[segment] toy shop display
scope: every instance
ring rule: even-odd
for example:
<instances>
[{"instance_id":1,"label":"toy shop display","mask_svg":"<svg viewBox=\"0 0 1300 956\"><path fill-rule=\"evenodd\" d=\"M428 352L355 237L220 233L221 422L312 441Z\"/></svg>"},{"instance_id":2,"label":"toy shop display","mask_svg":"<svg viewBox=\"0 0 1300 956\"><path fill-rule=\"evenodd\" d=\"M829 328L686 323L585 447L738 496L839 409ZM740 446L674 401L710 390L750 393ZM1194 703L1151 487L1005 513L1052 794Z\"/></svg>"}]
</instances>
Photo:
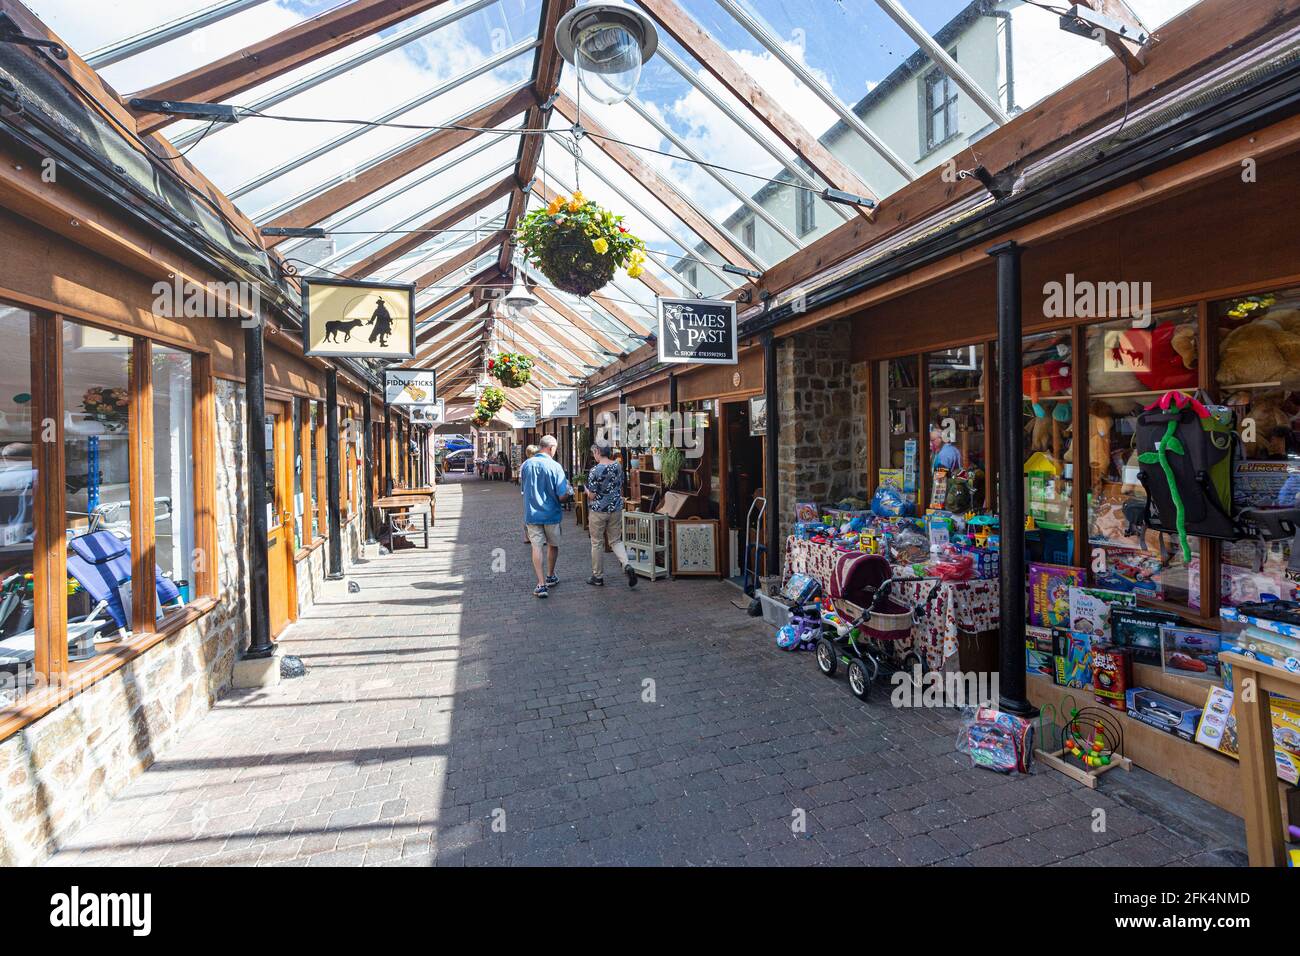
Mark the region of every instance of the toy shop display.
<instances>
[{"instance_id":1,"label":"toy shop display","mask_svg":"<svg viewBox=\"0 0 1300 956\"><path fill-rule=\"evenodd\" d=\"M1130 648L1095 642L1092 646L1091 660L1093 696L1098 703L1122 712L1126 710L1128 688L1133 685L1132 672L1133 655Z\"/></svg>"},{"instance_id":2,"label":"toy shop display","mask_svg":"<svg viewBox=\"0 0 1300 956\"><path fill-rule=\"evenodd\" d=\"M1162 664L1160 628L1178 626L1179 618L1172 613L1147 609L1131 608L1117 608L1112 611L1110 619L1110 643L1129 649L1136 662L1158 666Z\"/></svg>"},{"instance_id":3,"label":"toy shop display","mask_svg":"<svg viewBox=\"0 0 1300 956\"><path fill-rule=\"evenodd\" d=\"M1135 596L1131 593L1103 588L1073 587L1069 591L1069 628L1074 631L1084 632L1097 639L1105 639L1110 636L1110 621L1112 609L1116 607L1132 608L1135 604Z\"/></svg>"},{"instance_id":4,"label":"toy shop display","mask_svg":"<svg viewBox=\"0 0 1300 956\"><path fill-rule=\"evenodd\" d=\"M1055 679L1054 645L1052 629L1030 626L1026 626L1026 673L1036 674Z\"/></svg>"},{"instance_id":5,"label":"toy shop display","mask_svg":"<svg viewBox=\"0 0 1300 956\"><path fill-rule=\"evenodd\" d=\"M1049 703L1040 708L1038 736L1043 748L1034 752L1042 763L1094 789L1100 775L1116 767L1131 771L1131 761L1125 756L1123 728L1112 712L1104 708L1086 705L1080 708L1073 696L1066 695L1057 706Z\"/></svg>"},{"instance_id":6,"label":"toy shop display","mask_svg":"<svg viewBox=\"0 0 1300 956\"><path fill-rule=\"evenodd\" d=\"M1222 677L1219 656L1223 640L1219 632L1206 629L1174 626L1161 626L1160 635L1163 668L1166 674L1218 682Z\"/></svg>"},{"instance_id":7,"label":"toy shop display","mask_svg":"<svg viewBox=\"0 0 1300 956\"><path fill-rule=\"evenodd\" d=\"M1225 629L1222 635L1222 650L1235 652L1294 673L1300 673L1300 602L1276 601L1221 609L1221 616L1225 623ZM1224 686L1232 687L1230 669L1224 667Z\"/></svg>"},{"instance_id":8,"label":"toy shop display","mask_svg":"<svg viewBox=\"0 0 1300 956\"><path fill-rule=\"evenodd\" d=\"M1029 563L1028 568L1029 598L1027 621L1031 625L1068 628L1070 620L1069 603L1070 589L1084 584L1084 572L1080 569L1066 566L1041 563Z\"/></svg>"},{"instance_id":9,"label":"toy shop display","mask_svg":"<svg viewBox=\"0 0 1300 956\"><path fill-rule=\"evenodd\" d=\"M1056 684L1060 686L1081 689L1091 686L1093 678L1092 667L1092 636L1086 632L1079 632L1062 629L1052 629L1053 647L1053 667L1052 676Z\"/></svg>"},{"instance_id":10,"label":"toy shop display","mask_svg":"<svg viewBox=\"0 0 1300 956\"><path fill-rule=\"evenodd\" d=\"M957 751L969 755L971 765L1007 774L1030 772L1034 754L1034 724L1029 720L991 708L963 708L957 740Z\"/></svg>"},{"instance_id":11,"label":"toy shop display","mask_svg":"<svg viewBox=\"0 0 1300 956\"><path fill-rule=\"evenodd\" d=\"M1190 742L1194 740L1202 711L1199 707L1182 702L1150 689L1140 688L1129 688L1126 698L1127 714L1146 724Z\"/></svg>"},{"instance_id":12,"label":"toy shop display","mask_svg":"<svg viewBox=\"0 0 1300 956\"><path fill-rule=\"evenodd\" d=\"M1300 783L1300 702L1271 695L1270 704L1273 739L1278 778L1293 785ZM1238 734L1233 693L1228 688L1214 687L1209 692L1195 736L1197 742L1236 759L1240 759Z\"/></svg>"}]
</instances>

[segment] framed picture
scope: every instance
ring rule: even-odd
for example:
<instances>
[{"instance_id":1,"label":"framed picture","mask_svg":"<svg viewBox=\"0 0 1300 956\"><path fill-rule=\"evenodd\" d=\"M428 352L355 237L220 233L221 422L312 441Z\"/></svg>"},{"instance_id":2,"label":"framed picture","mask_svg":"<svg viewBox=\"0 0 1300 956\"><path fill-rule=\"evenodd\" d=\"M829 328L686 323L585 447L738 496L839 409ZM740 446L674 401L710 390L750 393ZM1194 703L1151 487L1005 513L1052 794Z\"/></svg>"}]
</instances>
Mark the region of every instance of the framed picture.
<instances>
[{"instance_id":1,"label":"framed picture","mask_svg":"<svg viewBox=\"0 0 1300 956\"><path fill-rule=\"evenodd\" d=\"M717 519L685 519L672 522L672 572L674 576L719 576L718 538L719 528Z\"/></svg>"},{"instance_id":2,"label":"framed picture","mask_svg":"<svg viewBox=\"0 0 1300 956\"><path fill-rule=\"evenodd\" d=\"M754 396L749 399L749 433L751 437L764 436L767 431L767 409L765 396Z\"/></svg>"}]
</instances>

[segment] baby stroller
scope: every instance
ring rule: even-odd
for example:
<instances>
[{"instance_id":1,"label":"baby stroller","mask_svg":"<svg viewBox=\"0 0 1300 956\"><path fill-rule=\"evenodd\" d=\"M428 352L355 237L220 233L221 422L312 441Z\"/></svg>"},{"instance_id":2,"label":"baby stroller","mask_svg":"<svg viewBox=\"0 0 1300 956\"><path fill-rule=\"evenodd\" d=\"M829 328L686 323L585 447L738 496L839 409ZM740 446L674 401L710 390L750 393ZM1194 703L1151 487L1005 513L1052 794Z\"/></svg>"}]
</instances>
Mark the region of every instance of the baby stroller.
<instances>
[{"instance_id":1,"label":"baby stroller","mask_svg":"<svg viewBox=\"0 0 1300 956\"><path fill-rule=\"evenodd\" d=\"M862 553L847 553L840 556L828 586L828 595L835 610L823 615L824 631L816 649L817 666L826 676L834 676L841 661L846 665L850 690L860 699L867 700L871 684L884 667L889 674L901 670L916 673L915 668L924 666L921 657L910 646L915 606L891 597L892 570L885 556Z\"/></svg>"}]
</instances>

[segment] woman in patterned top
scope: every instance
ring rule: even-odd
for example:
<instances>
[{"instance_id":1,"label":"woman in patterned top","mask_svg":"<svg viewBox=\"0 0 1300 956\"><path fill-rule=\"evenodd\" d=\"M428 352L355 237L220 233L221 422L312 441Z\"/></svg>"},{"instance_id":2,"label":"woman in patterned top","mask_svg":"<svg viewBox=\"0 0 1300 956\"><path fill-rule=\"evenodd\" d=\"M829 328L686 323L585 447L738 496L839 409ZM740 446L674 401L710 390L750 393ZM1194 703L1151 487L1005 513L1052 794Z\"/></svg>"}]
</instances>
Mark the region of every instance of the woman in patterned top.
<instances>
[{"instance_id":1,"label":"woman in patterned top","mask_svg":"<svg viewBox=\"0 0 1300 956\"><path fill-rule=\"evenodd\" d=\"M625 547L622 540L623 474L621 466L611 458L610 448L593 444L591 451L595 463L588 475L585 492L589 504L588 521L592 547L592 574L587 583L591 585L603 586L603 555L606 541L619 562L631 588L637 585L637 572L629 565Z\"/></svg>"}]
</instances>

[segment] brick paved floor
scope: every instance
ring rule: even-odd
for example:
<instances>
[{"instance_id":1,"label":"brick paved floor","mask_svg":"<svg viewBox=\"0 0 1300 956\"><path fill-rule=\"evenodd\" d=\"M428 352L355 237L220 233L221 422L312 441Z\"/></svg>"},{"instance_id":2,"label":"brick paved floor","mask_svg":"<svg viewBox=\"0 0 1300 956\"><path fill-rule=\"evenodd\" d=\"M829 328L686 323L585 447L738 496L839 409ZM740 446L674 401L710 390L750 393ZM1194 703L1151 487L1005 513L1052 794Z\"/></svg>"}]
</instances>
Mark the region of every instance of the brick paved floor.
<instances>
[{"instance_id":1,"label":"brick paved floor","mask_svg":"<svg viewBox=\"0 0 1300 956\"><path fill-rule=\"evenodd\" d=\"M954 711L892 709L883 688L869 706L818 673L811 656L778 652L769 629L738 611L739 591L715 581L644 582L631 592L612 574L604 590L588 588L585 539L566 523L559 586L547 603L534 600L516 485L472 481L440 490L434 548L375 557L349 575L363 590L352 595L340 584L283 636L285 651L305 659L308 674L267 691L231 694L54 857L54 864L364 865L557 864L1142 864L1243 862L1238 821L1137 771L1095 793L1049 771L1013 778L973 769L954 750ZM1097 808L1106 810L1104 834L1091 829ZM642 701L645 681L653 681L654 702ZM807 822L802 833L792 826L799 809Z\"/></svg>"}]
</instances>

